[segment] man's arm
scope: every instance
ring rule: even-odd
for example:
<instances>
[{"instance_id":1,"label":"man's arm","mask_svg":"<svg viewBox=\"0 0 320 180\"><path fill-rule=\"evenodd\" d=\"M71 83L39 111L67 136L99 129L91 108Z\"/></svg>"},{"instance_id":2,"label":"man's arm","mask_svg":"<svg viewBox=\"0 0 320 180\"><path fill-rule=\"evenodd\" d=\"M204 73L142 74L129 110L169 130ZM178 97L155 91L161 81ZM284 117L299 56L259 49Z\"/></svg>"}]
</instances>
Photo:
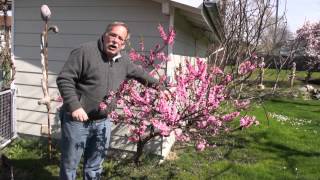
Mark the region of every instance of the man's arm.
<instances>
[{"instance_id":1,"label":"man's arm","mask_svg":"<svg viewBox=\"0 0 320 180\"><path fill-rule=\"evenodd\" d=\"M146 71L142 68L135 64L131 61L128 58L127 69L128 77L136 79L136 80L145 85L149 87L155 87L159 85L159 80L158 80L149 75L147 71Z\"/></svg>"},{"instance_id":2,"label":"man's arm","mask_svg":"<svg viewBox=\"0 0 320 180\"><path fill-rule=\"evenodd\" d=\"M88 118L87 114L86 113L83 109L79 100L78 96L76 92L76 84L79 80L81 76L83 57L82 59L83 54L81 48L77 48L79 49L76 49L71 52L69 57L62 70L57 78L57 82L58 88L63 99L63 102L65 106L67 112L71 112L72 117L76 120L83 121L87 120Z\"/></svg>"}]
</instances>

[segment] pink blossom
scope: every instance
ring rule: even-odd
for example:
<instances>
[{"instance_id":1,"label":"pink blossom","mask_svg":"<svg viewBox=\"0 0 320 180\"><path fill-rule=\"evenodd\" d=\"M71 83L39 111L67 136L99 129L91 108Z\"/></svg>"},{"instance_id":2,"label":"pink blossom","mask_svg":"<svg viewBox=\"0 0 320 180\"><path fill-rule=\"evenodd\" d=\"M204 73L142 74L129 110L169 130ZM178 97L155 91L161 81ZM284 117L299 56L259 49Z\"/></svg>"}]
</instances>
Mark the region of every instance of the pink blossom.
<instances>
[{"instance_id":1,"label":"pink blossom","mask_svg":"<svg viewBox=\"0 0 320 180\"><path fill-rule=\"evenodd\" d=\"M136 136L130 136L128 139L128 141L133 142L138 142L139 140L140 139Z\"/></svg>"},{"instance_id":2,"label":"pink blossom","mask_svg":"<svg viewBox=\"0 0 320 180\"><path fill-rule=\"evenodd\" d=\"M138 53L134 50L131 50L129 53L129 58L133 61L144 61L144 57Z\"/></svg>"},{"instance_id":3,"label":"pink blossom","mask_svg":"<svg viewBox=\"0 0 320 180\"><path fill-rule=\"evenodd\" d=\"M232 76L229 74L228 73L225 77L225 83L227 84L232 81Z\"/></svg>"},{"instance_id":4,"label":"pink blossom","mask_svg":"<svg viewBox=\"0 0 320 180\"><path fill-rule=\"evenodd\" d=\"M208 123L208 122L204 120L202 121L198 121L197 123L197 127L201 129L206 128Z\"/></svg>"},{"instance_id":5,"label":"pink blossom","mask_svg":"<svg viewBox=\"0 0 320 180\"><path fill-rule=\"evenodd\" d=\"M117 101L117 105L122 106L124 105L124 100L122 99L118 99Z\"/></svg>"},{"instance_id":6,"label":"pink blossom","mask_svg":"<svg viewBox=\"0 0 320 180\"><path fill-rule=\"evenodd\" d=\"M227 114L223 116L222 117L222 121L227 122L232 121L232 120L240 115L240 112L234 112Z\"/></svg>"},{"instance_id":7,"label":"pink blossom","mask_svg":"<svg viewBox=\"0 0 320 180\"><path fill-rule=\"evenodd\" d=\"M240 126L245 128L249 128L250 126L254 124L258 125L259 123L254 116L250 117L251 116L245 116L241 118L240 121Z\"/></svg>"},{"instance_id":8,"label":"pink blossom","mask_svg":"<svg viewBox=\"0 0 320 180\"><path fill-rule=\"evenodd\" d=\"M219 67L215 66L214 65L211 69L211 72L214 74L218 75L222 75L223 73L223 72Z\"/></svg>"},{"instance_id":9,"label":"pink blossom","mask_svg":"<svg viewBox=\"0 0 320 180\"><path fill-rule=\"evenodd\" d=\"M105 110L107 107L106 103L104 102L100 102L99 107L100 110Z\"/></svg>"},{"instance_id":10,"label":"pink blossom","mask_svg":"<svg viewBox=\"0 0 320 180\"><path fill-rule=\"evenodd\" d=\"M160 34L160 36L164 42L167 41L168 38L166 32L165 32L163 27L160 23L158 26L158 30Z\"/></svg>"},{"instance_id":11,"label":"pink blossom","mask_svg":"<svg viewBox=\"0 0 320 180\"><path fill-rule=\"evenodd\" d=\"M174 30L171 26L169 30L169 35L166 41L167 44L172 46L174 42L175 36L176 35Z\"/></svg>"},{"instance_id":12,"label":"pink blossom","mask_svg":"<svg viewBox=\"0 0 320 180\"><path fill-rule=\"evenodd\" d=\"M241 75L244 75L253 71L256 67L256 65L251 63L252 62L248 60L246 61L245 61L239 65L238 73Z\"/></svg>"},{"instance_id":13,"label":"pink blossom","mask_svg":"<svg viewBox=\"0 0 320 180\"><path fill-rule=\"evenodd\" d=\"M173 45L175 37L175 32L173 28L171 27L169 28L169 32L168 36L164 30L163 26L160 23L158 26L158 30L160 34L160 36L165 44L172 45Z\"/></svg>"},{"instance_id":14,"label":"pink blossom","mask_svg":"<svg viewBox=\"0 0 320 180\"><path fill-rule=\"evenodd\" d=\"M243 100L236 100L235 99L234 104L237 109L245 109L249 107L250 101L249 99L245 99Z\"/></svg>"},{"instance_id":15,"label":"pink blossom","mask_svg":"<svg viewBox=\"0 0 320 180\"><path fill-rule=\"evenodd\" d=\"M140 126L133 129L131 129L131 133L136 135L139 136L143 135L144 134L146 129L147 129L147 126L145 124L141 123Z\"/></svg>"},{"instance_id":16,"label":"pink blossom","mask_svg":"<svg viewBox=\"0 0 320 180\"><path fill-rule=\"evenodd\" d=\"M207 146L207 144L206 140L203 139L203 140L198 141L196 145L196 149L199 151L203 151Z\"/></svg>"},{"instance_id":17,"label":"pink blossom","mask_svg":"<svg viewBox=\"0 0 320 180\"><path fill-rule=\"evenodd\" d=\"M123 111L127 118L128 117L133 117L133 114L130 109L126 106L124 108L123 106Z\"/></svg>"},{"instance_id":18,"label":"pink blossom","mask_svg":"<svg viewBox=\"0 0 320 180\"><path fill-rule=\"evenodd\" d=\"M169 59L165 54L164 52L159 52L161 53L157 53L156 56L158 60L163 61L168 61Z\"/></svg>"},{"instance_id":19,"label":"pink blossom","mask_svg":"<svg viewBox=\"0 0 320 180\"><path fill-rule=\"evenodd\" d=\"M119 115L117 112L113 111L112 111L109 116L110 116L111 119L116 120L118 119Z\"/></svg>"},{"instance_id":20,"label":"pink blossom","mask_svg":"<svg viewBox=\"0 0 320 180\"><path fill-rule=\"evenodd\" d=\"M167 124L163 122L155 119L151 121L153 126L161 132L159 133L163 136L169 136L170 132L170 128L166 125Z\"/></svg>"},{"instance_id":21,"label":"pink blossom","mask_svg":"<svg viewBox=\"0 0 320 180\"><path fill-rule=\"evenodd\" d=\"M182 130L181 129L176 129L175 131L175 137L177 141L185 142L189 142L190 140L190 136L187 134L182 133ZM176 131L177 130L177 133Z\"/></svg>"},{"instance_id":22,"label":"pink blossom","mask_svg":"<svg viewBox=\"0 0 320 180\"><path fill-rule=\"evenodd\" d=\"M214 116L209 116L209 118L207 120L208 123L214 127L221 127L223 123L217 118Z\"/></svg>"}]
</instances>

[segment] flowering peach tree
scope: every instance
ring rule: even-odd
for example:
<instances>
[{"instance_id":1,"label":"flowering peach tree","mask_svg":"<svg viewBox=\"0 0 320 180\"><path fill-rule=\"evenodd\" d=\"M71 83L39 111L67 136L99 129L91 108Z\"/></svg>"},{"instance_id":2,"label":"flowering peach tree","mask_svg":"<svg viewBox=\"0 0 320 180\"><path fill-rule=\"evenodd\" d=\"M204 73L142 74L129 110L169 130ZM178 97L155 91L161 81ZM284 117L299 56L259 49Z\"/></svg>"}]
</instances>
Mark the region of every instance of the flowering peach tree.
<instances>
[{"instance_id":1,"label":"flowering peach tree","mask_svg":"<svg viewBox=\"0 0 320 180\"><path fill-rule=\"evenodd\" d=\"M166 62L170 60L166 54L162 51L164 47L173 45L175 33L171 28L167 34L160 24L158 29L163 40L163 45L158 45L151 49L148 54L145 53L143 43L141 43L141 54L134 50L130 52L131 61L139 62L143 68L152 66L155 69L150 74L155 77L159 78L159 87L148 87L141 84L134 80L130 80L123 83L119 91L110 93L109 97L106 101L101 103L101 108L106 108L107 104L115 97L117 97L117 105L123 108L123 113L112 111L109 115L115 123L123 123L128 125L130 129L129 141L137 143L137 151L134 160L135 163L139 163L143 150L145 144L157 137L166 137L170 135L175 135L176 140L187 143L193 143L198 151L202 151L206 148L216 146L208 141L208 138L218 135L223 132L230 132L237 129L243 129L259 123L256 118L247 115L240 117L240 111L249 107L250 101L249 99L236 100L231 96L230 89L237 80L232 78L232 74L225 73L216 66L209 67L205 60L200 58L196 59L195 63L186 60L185 67L180 67L175 70L174 80L170 83L166 83L167 77L159 72L165 67ZM253 71L256 66L252 61L248 60L240 64L237 73L244 76ZM239 125L232 128L230 122L236 119L240 119ZM231 103L233 108L229 108Z\"/></svg>"}]
</instances>

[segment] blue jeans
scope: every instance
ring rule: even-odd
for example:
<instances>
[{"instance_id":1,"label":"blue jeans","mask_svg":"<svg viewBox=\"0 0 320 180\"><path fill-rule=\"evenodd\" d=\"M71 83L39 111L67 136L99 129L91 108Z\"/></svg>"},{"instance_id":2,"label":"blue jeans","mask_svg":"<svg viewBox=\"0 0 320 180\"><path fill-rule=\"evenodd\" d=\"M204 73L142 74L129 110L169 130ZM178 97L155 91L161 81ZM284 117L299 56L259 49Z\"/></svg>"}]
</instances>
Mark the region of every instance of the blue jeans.
<instances>
[{"instance_id":1,"label":"blue jeans","mask_svg":"<svg viewBox=\"0 0 320 180\"><path fill-rule=\"evenodd\" d=\"M74 121L70 115L62 111L60 115L61 123L61 153L60 176L61 180L76 180L76 171L82 155L84 156L83 173L83 180L99 180L101 175L102 169L102 164L105 157L106 151L109 146L110 137L111 131L111 123L110 119L103 119L91 121L82 122L78 121Z\"/></svg>"}]
</instances>

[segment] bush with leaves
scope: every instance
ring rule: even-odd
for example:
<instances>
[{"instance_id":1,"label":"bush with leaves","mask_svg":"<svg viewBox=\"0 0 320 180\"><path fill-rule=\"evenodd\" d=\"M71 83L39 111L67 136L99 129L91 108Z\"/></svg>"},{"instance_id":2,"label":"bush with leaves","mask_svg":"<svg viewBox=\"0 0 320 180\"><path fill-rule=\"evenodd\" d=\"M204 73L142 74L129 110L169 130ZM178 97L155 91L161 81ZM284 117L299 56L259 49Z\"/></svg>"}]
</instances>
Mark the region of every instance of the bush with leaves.
<instances>
[{"instance_id":1,"label":"bush with leaves","mask_svg":"<svg viewBox=\"0 0 320 180\"><path fill-rule=\"evenodd\" d=\"M240 117L240 111L247 108L251 101L247 99L241 100L235 100L230 90L232 86L242 78L251 73L256 68L256 64L248 60L240 64L238 68L239 79L233 79L231 74L225 73L216 66L209 67L205 60L206 59L196 58L195 62L186 60L185 67L180 67L175 70L174 80L165 86L161 86L154 88L148 87L140 84L134 80L125 81L118 92L110 92L107 99L100 104L101 109L107 108L107 105L117 96L117 105L123 108L123 113L112 111L109 115L115 123L122 123L127 125L130 129L129 141L137 143L137 151L134 158L134 162L138 164L143 153L144 146L151 140L157 137L166 137L171 135L175 135L176 140L190 144L191 143L195 145L196 149L201 151L208 147L214 147L215 145L209 143L208 138L219 135L221 133L231 132L234 130L247 128L254 124L259 124L255 117L246 116ZM165 84L167 77L160 74L169 58L162 50L168 45L173 45L175 32L170 28L168 35L160 24L158 29L163 40L163 46L158 45L153 49L149 51L149 54L145 53L143 43L141 43L141 54L134 50L129 53L132 61L139 62L143 68L152 66L154 69L150 74L159 78L160 84ZM230 122L238 117L240 120L238 127L232 127Z\"/></svg>"}]
</instances>

